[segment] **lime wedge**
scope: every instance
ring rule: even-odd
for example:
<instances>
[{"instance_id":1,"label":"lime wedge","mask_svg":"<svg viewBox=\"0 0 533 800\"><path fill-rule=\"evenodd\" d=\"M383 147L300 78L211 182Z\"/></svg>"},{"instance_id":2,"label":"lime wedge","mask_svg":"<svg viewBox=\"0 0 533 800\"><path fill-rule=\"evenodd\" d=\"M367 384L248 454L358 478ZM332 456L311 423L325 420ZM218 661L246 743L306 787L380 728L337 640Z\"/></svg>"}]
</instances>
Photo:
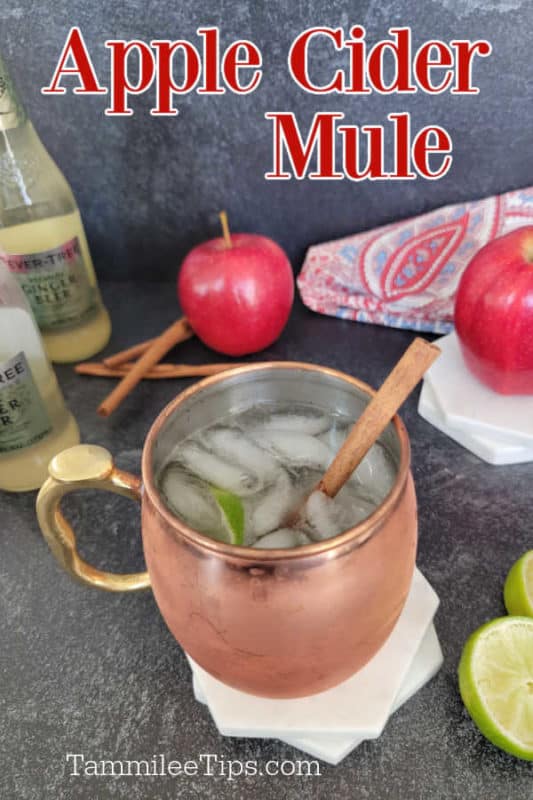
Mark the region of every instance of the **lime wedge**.
<instances>
[{"instance_id":1,"label":"lime wedge","mask_svg":"<svg viewBox=\"0 0 533 800\"><path fill-rule=\"evenodd\" d=\"M243 541L245 521L245 517L244 508L241 499L233 493L213 487L209 488L220 510L223 525L228 535L229 543L236 545L242 545Z\"/></svg>"},{"instance_id":2,"label":"lime wedge","mask_svg":"<svg viewBox=\"0 0 533 800\"><path fill-rule=\"evenodd\" d=\"M515 615L533 617L533 549L523 555L512 567L507 576L504 587L504 601L506 609L510 615Z\"/></svg>"},{"instance_id":3,"label":"lime wedge","mask_svg":"<svg viewBox=\"0 0 533 800\"><path fill-rule=\"evenodd\" d=\"M487 623L474 632L466 642L458 668L460 693L467 710L480 731L496 746L513 755L526 760L533 760L533 618L513 616L499 618Z\"/></svg>"}]
</instances>

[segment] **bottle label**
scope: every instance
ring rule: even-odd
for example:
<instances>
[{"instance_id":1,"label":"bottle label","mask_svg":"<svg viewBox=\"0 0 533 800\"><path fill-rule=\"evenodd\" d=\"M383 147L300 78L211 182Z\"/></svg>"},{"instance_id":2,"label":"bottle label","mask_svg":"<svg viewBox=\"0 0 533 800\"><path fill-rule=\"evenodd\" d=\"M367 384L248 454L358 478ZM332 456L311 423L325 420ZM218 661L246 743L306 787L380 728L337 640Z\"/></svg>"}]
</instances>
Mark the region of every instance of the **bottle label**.
<instances>
[{"instance_id":1,"label":"bottle label","mask_svg":"<svg viewBox=\"0 0 533 800\"><path fill-rule=\"evenodd\" d=\"M11 359L0 364L0 453L21 449L34 444L42 439L52 431L50 420L24 353L20 352Z\"/></svg>"},{"instance_id":2,"label":"bottle label","mask_svg":"<svg viewBox=\"0 0 533 800\"><path fill-rule=\"evenodd\" d=\"M74 238L53 249L29 254L0 254L0 259L17 278L29 301L39 327L44 331L49 331L67 328L86 320L95 314L98 308L97 290L90 285L78 237Z\"/></svg>"},{"instance_id":3,"label":"bottle label","mask_svg":"<svg viewBox=\"0 0 533 800\"><path fill-rule=\"evenodd\" d=\"M19 100L11 79L6 67L0 56L0 130L7 130L18 126L26 120L26 114Z\"/></svg>"}]
</instances>

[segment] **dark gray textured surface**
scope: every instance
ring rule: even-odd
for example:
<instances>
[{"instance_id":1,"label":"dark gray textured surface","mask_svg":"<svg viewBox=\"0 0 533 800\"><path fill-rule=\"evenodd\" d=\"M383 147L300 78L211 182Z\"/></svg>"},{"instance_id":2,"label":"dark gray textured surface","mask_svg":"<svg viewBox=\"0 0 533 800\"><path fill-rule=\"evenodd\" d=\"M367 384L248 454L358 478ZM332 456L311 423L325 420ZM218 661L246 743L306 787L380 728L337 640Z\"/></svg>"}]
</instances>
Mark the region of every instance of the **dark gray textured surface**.
<instances>
[{"instance_id":1,"label":"dark gray textured surface","mask_svg":"<svg viewBox=\"0 0 533 800\"><path fill-rule=\"evenodd\" d=\"M115 3L80 0L4 1L0 22L0 49L4 52L38 131L72 184L79 201L98 270L108 278L170 279L188 248L217 231L216 210L227 206L233 228L269 234L286 248L297 269L308 245L379 225L449 203L472 199L533 183L531 132L533 125L533 71L530 48L533 8L530 0L432 0L273 2L258 0L227 0L223 3L189 0L177 3L131 0ZM260 87L251 95L202 96L192 92L179 101L180 114L174 118L150 118L153 92L133 99L134 118L105 118L106 97L42 96L39 89L49 81L71 24L81 26L101 81L109 85L109 51L103 46L106 38L186 38L197 44L196 28L220 24L224 47L237 38L249 38L263 50L264 76ZM355 23L366 26L368 45L386 37L389 26L412 25L415 48L427 39L486 38L493 44L493 56L474 62L474 78L481 91L478 96L426 95L349 97L307 94L290 80L285 59L296 34L313 25L342 26L346 31ZM421 180L396 182L298 181L265 182L263 174L271 168L272 133L264 112L294 110L304 131L317 110L341 110L349 124L385 124L388 112L411 111L413 131L431 123L445 126L454 141L454 163L446 178L435 182ZM313 69L317 78L329 76L332 62L322 53Z\"/></svg>"},{"instance_id":2,"label":"dark gray textured surface","mask_svg":"<svg viewBox=\"0 0 533 800\"><path fill-rule=\"evenodd\" d=\"M411 435L414 473L420 508L419 565L442 599L436 622L446 661L438 676L393 717L379 740L363 745L337 767L322 764L320 778L256 777L227 782L224 778L202 777L117 779L68 777L64 754L77 751L89 758L150 758L156 752L182 761L209 752L230 759L296 759L302 754L277 742L220 738L206 709L193 700L189 670L181 650L166 629L151 595L113 596L75 585L58 567L40 535L34 515L34 494L0 495L2 522L0 529L0 797L4 800L167 800L201 798L337 798L419 800L531 800L533 766L507 756L483 740L467 716L457 690L456 670L461 648L469 633L483 622L504 612L500 594L508 567L531 545L531 488L533 465L491 468L432 428L417 415L415 396L406 405L402 414ZM315 316L298 305L281 340L260 358L313 360L354 374L377 386L413 336L409 333ZM69 404L76 411L84 441L104 444L114 453L119 466L138 472L142 441L159 410L186 385L186 381L144 382L108 421L97 418L94 409L111 384L105 380L76 377L68 366L57 370ZM81 552L96 564L120 571L142 566L138 511L122 497L89 494L71 497L69 514L78 527ZM112 313L116 331L108 352L158 332L176 314L171 285L104 284L104 295ZM201 362L213 357L196 341L181 346L179 359Z\"/></svg>"}]
</instances>

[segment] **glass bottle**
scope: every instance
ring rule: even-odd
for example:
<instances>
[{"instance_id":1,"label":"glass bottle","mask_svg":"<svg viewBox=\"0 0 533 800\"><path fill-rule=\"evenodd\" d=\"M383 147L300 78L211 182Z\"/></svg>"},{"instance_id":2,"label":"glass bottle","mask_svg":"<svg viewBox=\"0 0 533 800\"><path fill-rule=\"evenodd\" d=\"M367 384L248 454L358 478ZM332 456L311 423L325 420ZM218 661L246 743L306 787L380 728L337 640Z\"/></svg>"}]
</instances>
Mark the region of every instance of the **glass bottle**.
<instances>
[{"instance_id":1,"label":"glass bottle","mask_svg":"<svg viewBox=\"0 0 533 800\"><path fill-rule=\"evenodd\" d=\"M79 431L75 420L66 406L54 372L45 353L40 335L27 300L18 283L0 261L0 489L11 491L24 491L39 488L47 477L48 462L60 451L79 443Z\"/></svg>"},{"instance_id":2,"label":"glass bottle","mask_svg":"<svg viewBox=\"0 0 533 800\"><path fill-rule=\"evenodd\" d=\"M80 214L69 184L43 145L21 105L4 63L0 55L0 251L4 251L0 259L17 278L25 293L41 330L46 350L51 360L58 362L71 362L91 357L105 346L110 337L111 327L108 314L102 302Z\"/></svg>"}]
</instances>

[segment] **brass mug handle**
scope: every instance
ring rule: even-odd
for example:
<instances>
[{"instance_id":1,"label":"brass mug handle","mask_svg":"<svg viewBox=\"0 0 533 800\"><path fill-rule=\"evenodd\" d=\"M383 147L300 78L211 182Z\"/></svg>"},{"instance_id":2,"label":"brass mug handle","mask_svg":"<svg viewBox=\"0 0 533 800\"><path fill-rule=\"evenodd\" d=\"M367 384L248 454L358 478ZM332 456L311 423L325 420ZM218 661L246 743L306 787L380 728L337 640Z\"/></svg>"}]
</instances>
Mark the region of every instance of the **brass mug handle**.
<instances>
[{"instance_id":1,"label":"brass mug handle","mask_svg":"<svg viewBox=\"0 0 533 800\"><path fill-rule=\"evenodd\" d=\"M140 502L141 498L141 479L115 468L111 454L105 448L95 445L80 444L63 451L54 457L49 465L49 476L41 488L36 501L37 518L42 532L55 557L71 576L84 584L113 592L132 591L148 588L150 584L148 572L128 574L117 574L99 570L84 561L77 550L75 533L60 510L61 499L67 494L82 489L92 489L105 490L120 494Z\"/></svg>"}]
</instances>

